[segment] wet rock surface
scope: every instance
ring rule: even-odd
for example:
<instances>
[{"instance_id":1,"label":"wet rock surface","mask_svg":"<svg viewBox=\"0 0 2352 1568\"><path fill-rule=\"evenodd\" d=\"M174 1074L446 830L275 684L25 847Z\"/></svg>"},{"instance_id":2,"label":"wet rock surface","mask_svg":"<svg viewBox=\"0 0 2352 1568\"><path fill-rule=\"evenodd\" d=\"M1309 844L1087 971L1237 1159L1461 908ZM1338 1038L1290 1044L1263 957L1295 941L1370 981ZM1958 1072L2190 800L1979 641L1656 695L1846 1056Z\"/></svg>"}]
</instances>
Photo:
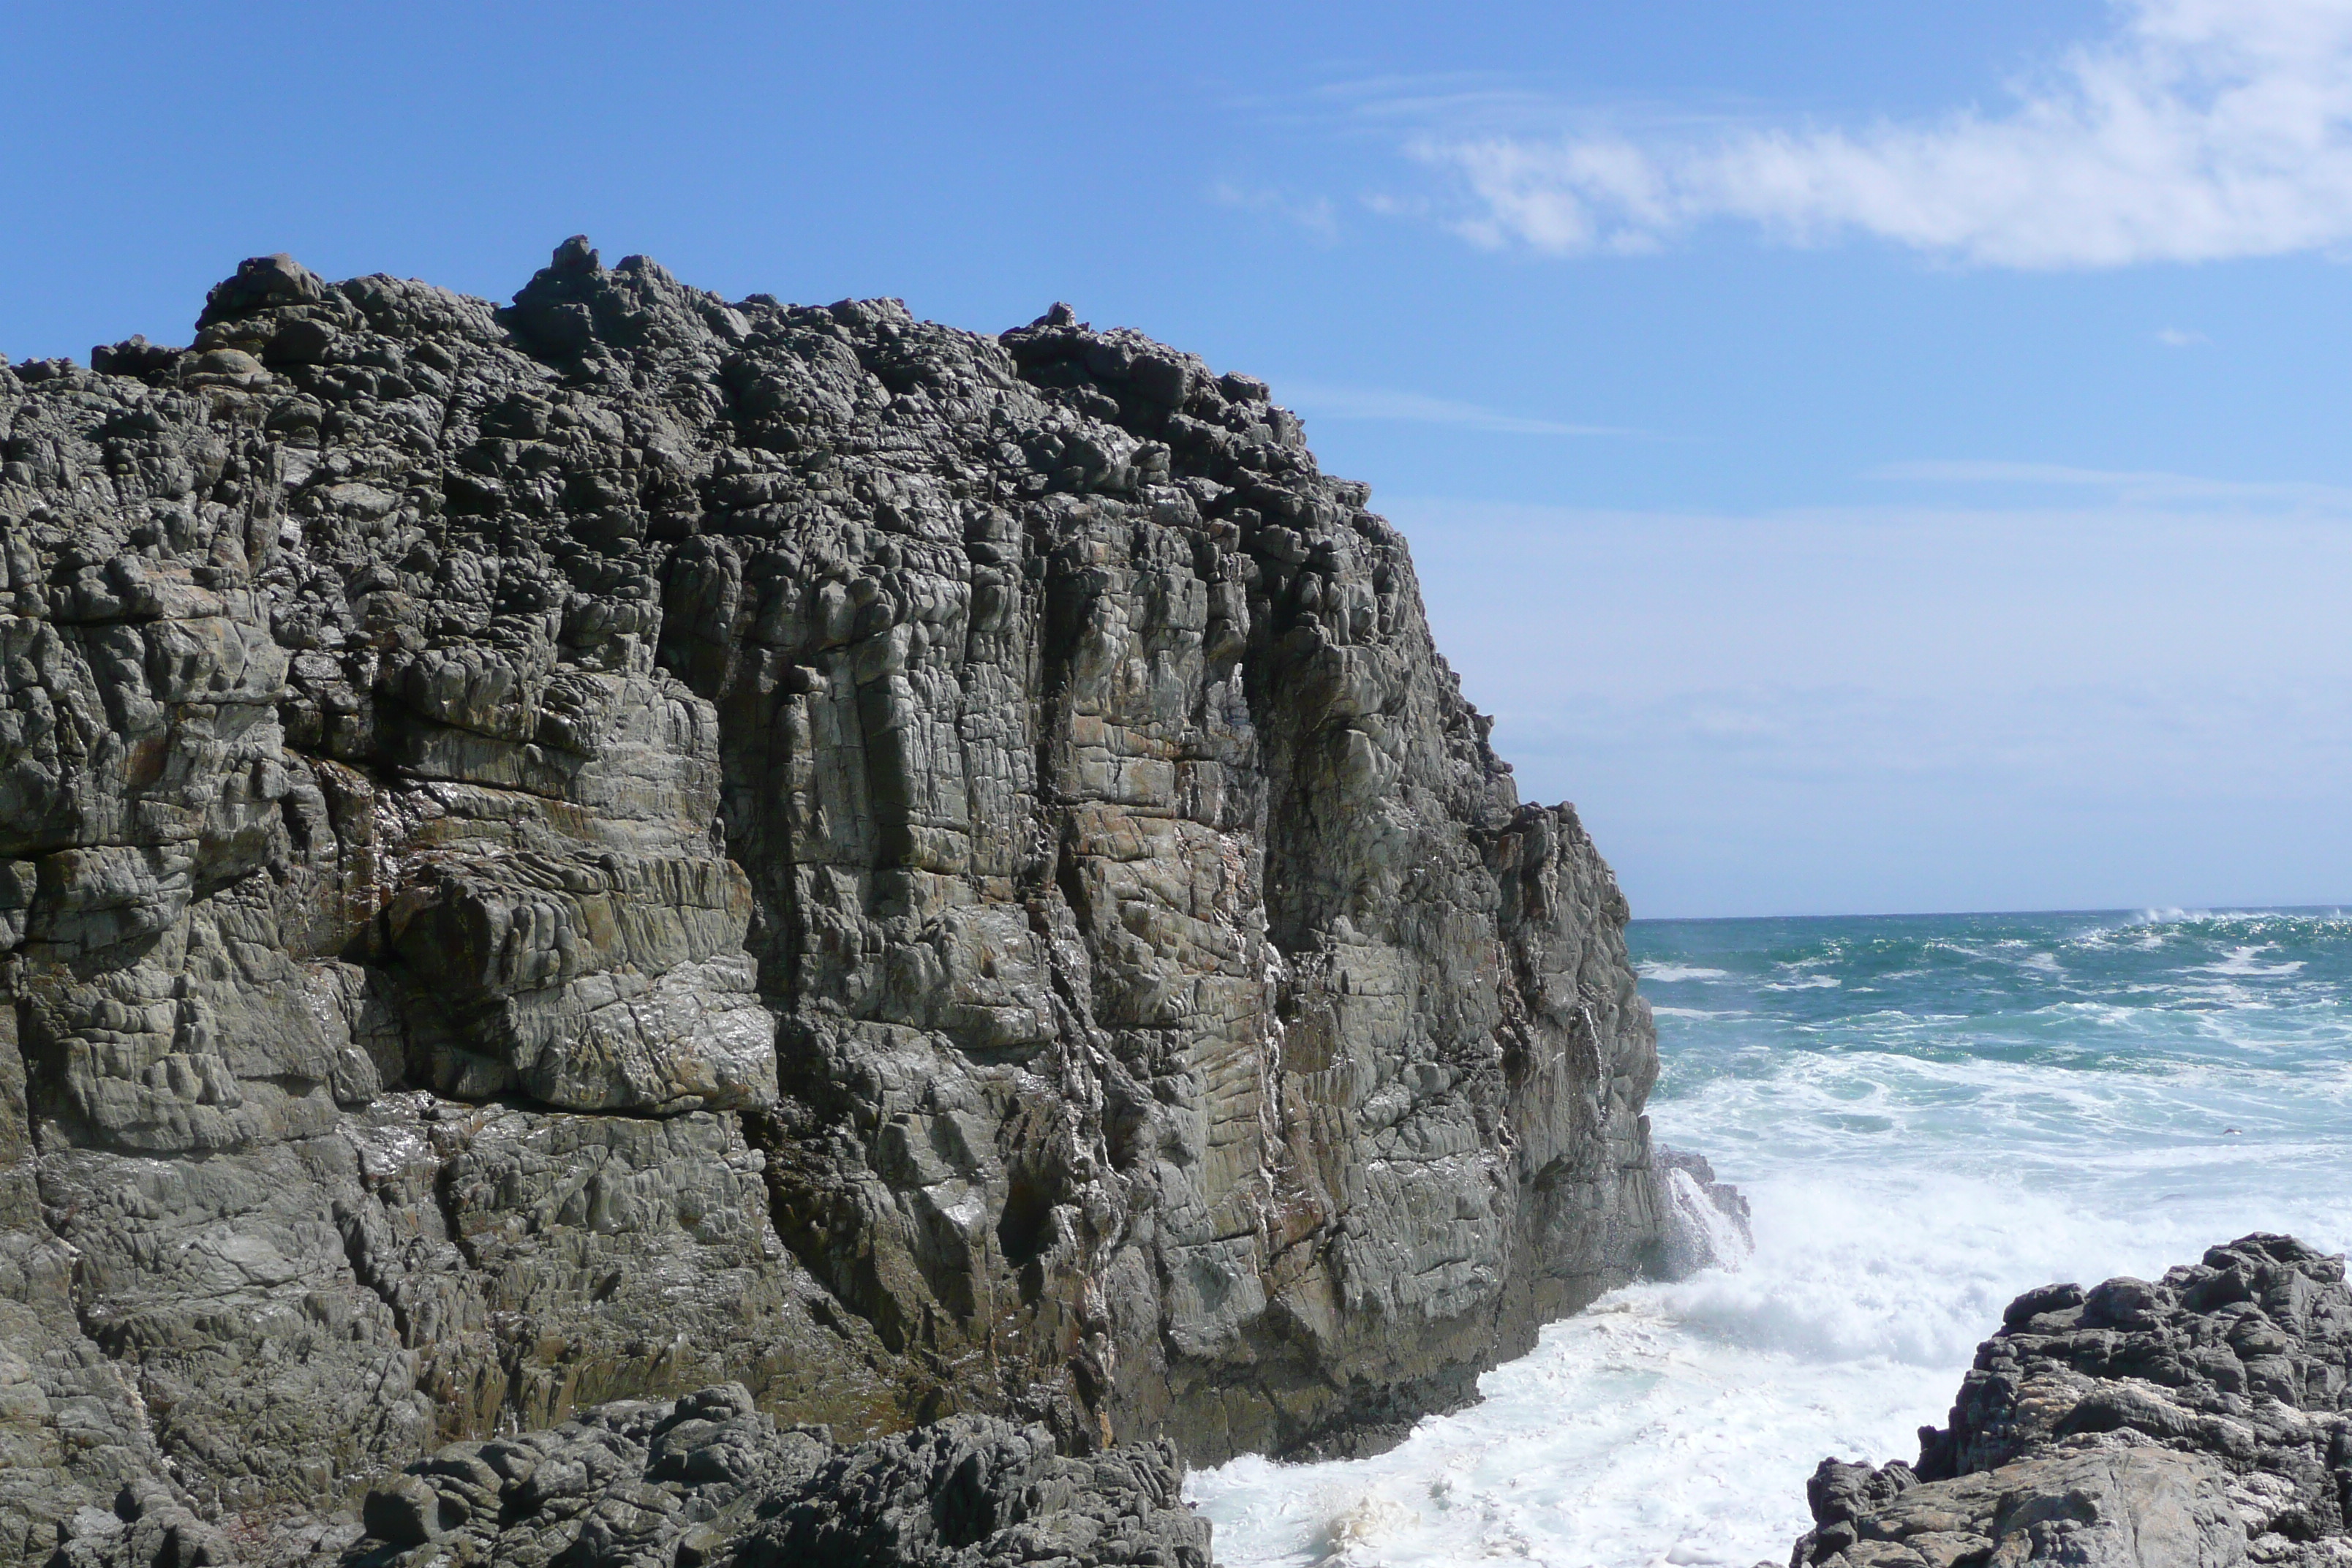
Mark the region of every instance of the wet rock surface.
<instances>
[{"instance_id":1,"label":"wet rock surface","mask_svg":"<svg viewBox=\"0 0 2352 1568\"><path fill-rule=\"evenodd\" d=\"M1718 1181L1711 1163L1700 1153L1654 1144L1653 1160L1660 1219L1657 1247L1644 1271L1654 1278L1679 1281L1709 1268L1737 1270L1755 1251L1750 1203L1734 1184Z\"/></svg>"},{"instance_id":2,"label":"wet rock surface","mask_svg":"<svg viewBox=\"0 0 2352 1568\"><path fill-rule=\"evenodd\" d=\"M896 301L728 301L572 240L505 308L386 276L329 284L284 257L250 261L212 293L185 349L131 340L70 362L0 364L0 1563L100 1548L147 1562L229 1562L291 1519L341 1517L419 1458L612 1405L740 1384L758 1415L861 1441L962 1413L1080 1455L1164 1434L1189 1458L1348 1450L1471 1395L1476 1373L1656 1255L1661 1221L1643 1110L1655 1039L1622 944L1624 902L1571 808L1524 805L1429 637L1405 545L1355 484L1324 476L1265 384L1062 310L995 339L916 321Z\"/></svg>"},{"instance_id":3,"label":"wet rock surface","mask_svg":"<svg viewBox=\"0 0 2352 1568\"><path fill-rule=\"evenodd\" d=\"M1920 1461L1872 1468L1824 1459L1808 1487L1816 1528L1796 1545L1791 1568L1905 1568L2043 1563L2210 1568L2243 1563L2314 1565L2352 1563L2352 1295L2344 1286L2345 1262L2284 1236L2256 1234L2209 1250L2200 1263L2173 1268L2158 1282L2117 1278L2091 1289L2054 1284L2019 1297L1966 1377L1947 1426L1922 1428Z\"/></svg>"}]
</instances>

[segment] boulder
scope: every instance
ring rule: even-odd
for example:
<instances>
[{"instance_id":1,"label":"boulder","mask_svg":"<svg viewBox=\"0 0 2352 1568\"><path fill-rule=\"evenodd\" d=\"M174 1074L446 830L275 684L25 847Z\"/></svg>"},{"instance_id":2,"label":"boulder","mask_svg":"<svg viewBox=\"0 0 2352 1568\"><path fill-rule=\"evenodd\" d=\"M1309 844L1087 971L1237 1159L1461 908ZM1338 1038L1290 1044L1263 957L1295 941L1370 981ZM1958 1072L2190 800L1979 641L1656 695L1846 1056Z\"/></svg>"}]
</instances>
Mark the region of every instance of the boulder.
<instances>
[{"instance_id":1,"label":"boulder","mask_svg":"<svg viewBox=\"0 0 2352 1568\"><path fill-rule=\"evenodd\" d=\"M2022 1293L2005 1312L2002 1330L1981 1346L1945 1427L1922 1427L1920 1460L1873 1468L1823 1459L1807 1490L1816 1526L1793 1549L1791 1568L1916 1568L1921 1564L2063 1563L2128 1568L2226 1568L2243 1562L2315 1567L2352 1561L2352 1525L2345 1508L2352 1474L2352 1294L2346 1291L2344 1261L2284 1236L2255 1234L2208 1250L2200 1263L2174 1268L2157 1281L2118 1277L2089 1289L2062 1283Z\"/></svg>"}]
</instances>

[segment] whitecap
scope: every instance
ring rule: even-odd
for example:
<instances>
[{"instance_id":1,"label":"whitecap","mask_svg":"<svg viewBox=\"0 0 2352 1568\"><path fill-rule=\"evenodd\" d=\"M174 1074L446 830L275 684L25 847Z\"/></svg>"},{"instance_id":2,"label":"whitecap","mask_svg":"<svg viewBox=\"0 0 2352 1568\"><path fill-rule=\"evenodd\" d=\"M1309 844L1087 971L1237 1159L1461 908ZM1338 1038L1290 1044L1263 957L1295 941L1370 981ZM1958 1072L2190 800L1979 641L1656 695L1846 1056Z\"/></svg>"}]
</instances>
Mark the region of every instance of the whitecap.
<instances>
[{"instance_id":1,"label":"whitecap","mask_svg":"<svg viewBox=\"0 0 2352 1568\"><path fill-rule=\"evenodd\" d=\"M2275 942L2234 946L2220 962L2193 967L2197 972L2240 977L2283 977L2297 974L2307 966L2305 960L2294 960L2267 964L2258 962L2258 954L2275 951Z\"/></svg>"},{"instance_id":2,"label":"whitecap","mask_svg":"<svg viewBox=\"0 0 2352 1568\"><path fill-rule=\"evenodd\" d=\"M1687 965L1671 963L1655 963L1637 965L1637 973L1641 978L1664 984L1720 980L1727 977L1727 972L1718 968Z\"/></svg>"}]
</instances>

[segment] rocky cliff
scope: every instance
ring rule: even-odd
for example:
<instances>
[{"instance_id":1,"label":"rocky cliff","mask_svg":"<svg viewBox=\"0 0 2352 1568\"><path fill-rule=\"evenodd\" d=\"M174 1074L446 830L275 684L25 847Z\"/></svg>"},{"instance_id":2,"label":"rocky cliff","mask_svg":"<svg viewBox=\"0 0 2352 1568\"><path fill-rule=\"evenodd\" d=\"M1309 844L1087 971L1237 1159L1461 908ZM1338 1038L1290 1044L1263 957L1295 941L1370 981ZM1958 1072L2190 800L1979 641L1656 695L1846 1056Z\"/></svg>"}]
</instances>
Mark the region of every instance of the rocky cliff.
<instances>
[{"instance_id":1,"label":"rocky cliff","mask_svg":"<svg viewBox=\"0 0 2352 1568\"><path fill-rule=\"evenodd\" d=\"M1265 384L1063 310L993 339L914 321L896 301L729 302L573 239L505 307L382 276L330 285L282 257L247 262L209 295L190 349L130 342L0 372L0 1561L44 1558L79 1509L135 1518L131 1492L221 1528L336 1505L446 1443L562 1423L590 1406L738 1384L763 1419L875 1436L955 1413L1045 1429L1066 1455L1164 1434L1193 1459L1343 1447L1466 1395L1476 1373L1638 1266L1659 1225L1643 1108L1656 1058L1620 934L1626 907L1571 808L1524 805L1429 637L1404 543L1354 484L1325 477Z\"/></svg>"},{"instance_id":2,"label":"rocky cliff","mask_svg":"<svg viewBox=\"0 0 2352 1568\"><path fill-rule=\"evenodd\" d=\"M2093 1288L2053 1284L2017 1298L1966 1375L1946 1427L1922 1427L1920 1461L1876 1468L1823 1459L1807 1489L1817 1526L1794 1547L1790 1568L2004 1568L2029 1563L2077 1564L2096 1568L2227 1568L2244 1563L2320 1568L2352 1563L2352 1302L2343 1261L2283 1236L2254 1234L2216 1247L2154 1281L2118 1277Z\"/></svg>"}]
</instances>

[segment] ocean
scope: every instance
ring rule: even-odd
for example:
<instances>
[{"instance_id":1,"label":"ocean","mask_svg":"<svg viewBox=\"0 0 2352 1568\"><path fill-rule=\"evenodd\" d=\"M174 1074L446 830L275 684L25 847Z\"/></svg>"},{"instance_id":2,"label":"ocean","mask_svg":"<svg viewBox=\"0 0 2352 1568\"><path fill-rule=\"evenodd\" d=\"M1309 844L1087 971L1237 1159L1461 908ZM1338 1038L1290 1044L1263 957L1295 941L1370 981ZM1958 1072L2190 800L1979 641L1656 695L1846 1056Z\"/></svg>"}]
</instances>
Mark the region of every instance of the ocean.
<instances>
[{"instance_id":1,"label":"ocean","mask_svg":"<svg viewBox=\"0 0 2352 1568\"><path fill-rule=\"evenodd\" d=\"M1622 1289L1545 1331L1536 1351L1485 1376L1480 1405L1423 1421L1401 1447L1374 1458L1286 1467L1250 1456L1192 1477L1188 1494L1214 1521L1217 1558L1230 1568L1424 1568L1531 1563L1560 1568L1780 1563L1809 1521L1802 1484L1820 1458L1912 1459L1919 1425L1942 1423L1963 1371L2012 1296L2042 1282L2154 1275L2220 1241L2258 1229L2288 1231L2337 1251L2352 1235L2352 915L2297 910L1635 922L1628 936L1658 1022L1663 1074L1649 1108L1657 1141L1703 1152L1752 1200L1757 1251L1739 1269Z\"/></svg>"}]
</instances>

